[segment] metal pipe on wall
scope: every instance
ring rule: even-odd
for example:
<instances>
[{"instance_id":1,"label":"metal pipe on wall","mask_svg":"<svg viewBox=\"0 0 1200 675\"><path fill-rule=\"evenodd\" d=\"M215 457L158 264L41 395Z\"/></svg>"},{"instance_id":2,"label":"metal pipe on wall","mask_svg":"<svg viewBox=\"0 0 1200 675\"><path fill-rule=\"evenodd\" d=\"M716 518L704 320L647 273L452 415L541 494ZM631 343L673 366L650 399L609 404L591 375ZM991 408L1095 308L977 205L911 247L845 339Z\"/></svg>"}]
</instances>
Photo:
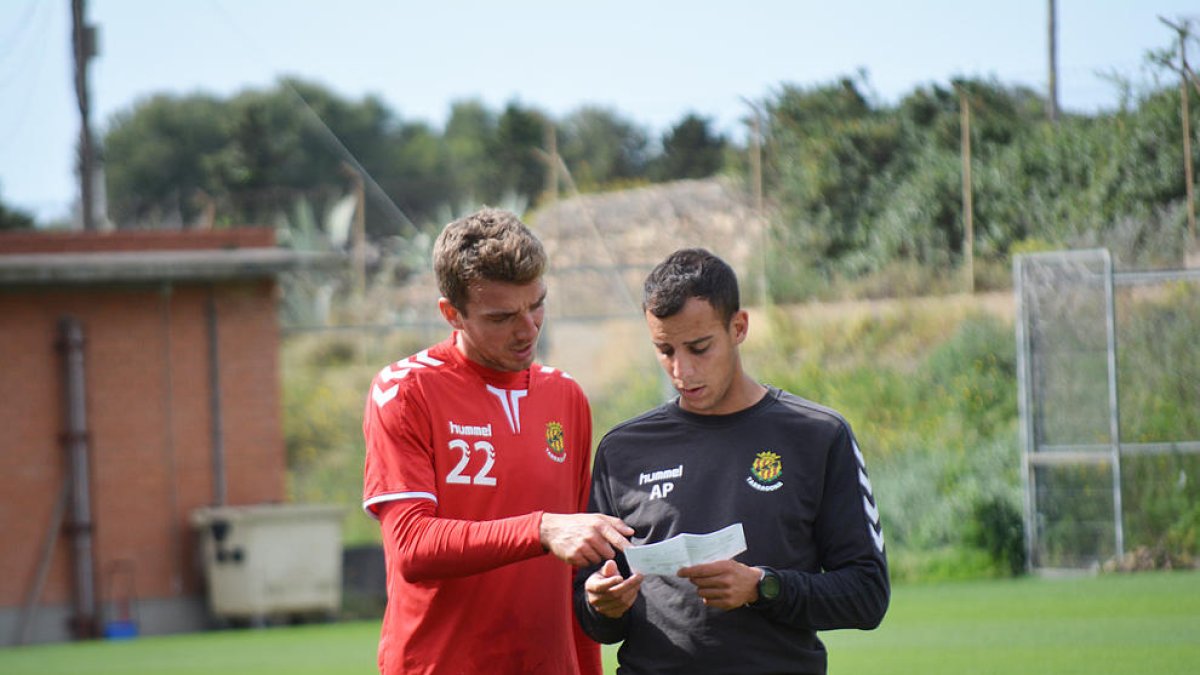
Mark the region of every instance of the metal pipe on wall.
<instances>
[{"instance_id":1,"label":"metal pipe on wall","mask_svg":"<svg viewBox=\"0 0 1200 675\"><path fill-rule=\"evenodd\" d=\"M71 515L69 530L73 553L74 589L73 599L74 613L71 618L71 628L76 639L92 638L98 635L94 568L93 527L90 499L90 479L84 359L84 333L80 322L75 317L63 317L59 323L60 338L59 346L64 356L64 380L66 427L64 438L68 460L71 498Z\"/></svg>"},{"instance_id":2,"label":"metal pipe on wall","mask_svg":"<svg viewBox=\"0 0 1200 675\"><path fill-rule=\"evenodd\" d=\"M227 491L223 437L223 428L220 368L219 329L215 288L210 287L206 306L208 342L210 399L212 453L211 460L213 479L213 506L224 506L227 501Z\"/></svg>"},{"instance_id":3,"label":"metal pipe on wall","mask_svg":"<svg viewBox=\"0 0 1200 675\"><path fill-rule=\"evenodd\" d=\"M181 520L179 474L175 443L174 416L175 403L173 394L174 384L172 325L172 307L174 289L171 282L163 282L160 288L160 322L162 337L163 434L164 462L168 487L168 507L170 515L169 531L172 544L173 558L171 577L171 589L173 594L179 595L183 593L183 573L186 567L186 558L181 527Z\"/></svg>"}]
</instances>

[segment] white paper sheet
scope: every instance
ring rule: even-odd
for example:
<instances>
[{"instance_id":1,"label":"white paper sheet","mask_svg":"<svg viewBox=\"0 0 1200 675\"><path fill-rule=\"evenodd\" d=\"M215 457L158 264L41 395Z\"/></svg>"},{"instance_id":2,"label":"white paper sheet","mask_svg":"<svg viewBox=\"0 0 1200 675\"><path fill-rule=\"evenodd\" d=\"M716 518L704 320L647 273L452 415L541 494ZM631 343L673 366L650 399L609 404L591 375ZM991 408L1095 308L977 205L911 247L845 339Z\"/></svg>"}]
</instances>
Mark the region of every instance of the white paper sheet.
<instances>
[{"instance_id":1,"label":"white paper sheet","mask_svg":"<svg viewBox=\"0 0 1200 675\"><path fill-rule=\"evenodd\" d=\"M746 549L743 525L739 522L708 534L696 534L684 533L658 543L629 547L624 552L631 571L646 574L675 575L680 568L732 558Z\"/></svg>"}]
</instances>

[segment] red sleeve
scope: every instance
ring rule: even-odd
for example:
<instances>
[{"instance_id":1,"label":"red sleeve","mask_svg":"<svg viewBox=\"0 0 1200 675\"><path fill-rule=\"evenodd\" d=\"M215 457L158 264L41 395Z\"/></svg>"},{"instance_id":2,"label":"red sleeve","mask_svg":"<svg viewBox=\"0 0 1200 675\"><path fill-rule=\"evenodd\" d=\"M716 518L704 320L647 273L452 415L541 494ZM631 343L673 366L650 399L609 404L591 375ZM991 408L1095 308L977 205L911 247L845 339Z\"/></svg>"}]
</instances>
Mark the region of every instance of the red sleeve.
<instances>
[{"instance_id":1,"label":"red sleeve","mask_svg":"<svg viewBox=\"0 0 1200 675\"><path fill-rule=\"evenodd\" d=\"M511 563L539 556L545 553L540 541L541 512L488 521L472 521L435 517L435 503L425 499L406 499L383 503L379 507L385 541L398 555L399 568L404 579L411 583L477 574Z\"/></svg>"},{"instance_id":2,"label":"red sleeve","mask_svg":"<svg viewBox=\"0 0 1200 675\"><path fill-rule=\"evenodd\" d=\"M363 505L369 514L378 517L378 503L408 496L423 496L436 500L437 481L434 473L429 418L424 401L409 377L384 388L389 383L376 376L365 402L363 429L366 450L364 473Z\"/></svg>"}]
</instances>

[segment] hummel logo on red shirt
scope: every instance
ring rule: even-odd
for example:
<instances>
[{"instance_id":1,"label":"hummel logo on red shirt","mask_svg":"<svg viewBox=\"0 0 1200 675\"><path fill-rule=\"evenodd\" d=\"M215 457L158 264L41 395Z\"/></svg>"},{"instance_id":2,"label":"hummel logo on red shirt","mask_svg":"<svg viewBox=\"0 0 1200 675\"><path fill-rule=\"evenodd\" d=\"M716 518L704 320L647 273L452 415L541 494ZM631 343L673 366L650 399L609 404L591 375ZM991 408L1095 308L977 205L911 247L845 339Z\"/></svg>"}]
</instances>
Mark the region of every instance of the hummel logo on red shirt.
<instances>
[{"instance_id":1,"label":"hummel logo on red shirt","mask_svg":"<svg viewBox=\"0 0 1200 675\"><path fill-rule=\"evenodd\" d=\"M492 437L492 427L490 423L482 426L474 425L461 425L452 421L448 421L450 433L462 436Z\"/></svg>"}]
</instances>

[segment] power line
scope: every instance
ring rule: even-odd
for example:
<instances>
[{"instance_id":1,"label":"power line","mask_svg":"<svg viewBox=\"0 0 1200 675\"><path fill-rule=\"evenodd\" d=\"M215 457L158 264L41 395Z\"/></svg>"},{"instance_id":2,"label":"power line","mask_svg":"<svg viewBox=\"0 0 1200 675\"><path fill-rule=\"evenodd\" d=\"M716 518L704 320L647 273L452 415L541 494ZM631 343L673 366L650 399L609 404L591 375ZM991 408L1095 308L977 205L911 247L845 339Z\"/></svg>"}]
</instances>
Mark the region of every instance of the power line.
<instances>
[{"instance_id":1,"label":"power line","mask_svg":"<svg viewBox=\"0 0 1200 675\"><path fill-rule=\"evenodd\" d=\"M25 124L36 101L35 92L42 87L45 80L41 75L46 63L46 51L41 45L54 42L47 35L52 9L50 3L35 1L28 5L19 24L12 34L11 41L0 42L0 44L12 46L8 54L19 60L9 61L13 66L6 75L0 68L0 99L13 104L6 109L12 111L12 116L8 119L0 121L0 153L6 152L13 142L25 132ZM12 81L20 81L21 73L32 73L32 77L23 77L25 84L22 91L16 91ZM6 55L0 53L1 66ZM35 17L34 10L43 10ZM22 40L31 43L23 45Z\"/></svg>"},{"instance_id":2,"label":"power line","mask_svg":"<svg viewBox=\"0 0 1200 675\"><path fill-rule=\"evenodd\" d=\"M53 41L48 34L48 25L53 9L49 3L34 2L27 6L18 22L4 39L0 40L0 89L4 88L8 81L27 71L29 62L35 61L39 64L44 61L45 50L44 45ZM4 96L5 100L13 100L10 96Z\"/></svg>"},{"instance_id":3,"label":"power line","mask_svg":"<svg viewBox=\"0 0 1200 675\"><path fill-rule=\"evenodd\" d=\"M0 42L0 63L8 54L20 51L15 47L19 42L22 36L26 34L32 22L33 16L38 10L46 4L34 1L27 4L22 14L16 23L10 34L5 36ZM4 48L9 45L9 49Z\"/></svg>"}]
</instances>

